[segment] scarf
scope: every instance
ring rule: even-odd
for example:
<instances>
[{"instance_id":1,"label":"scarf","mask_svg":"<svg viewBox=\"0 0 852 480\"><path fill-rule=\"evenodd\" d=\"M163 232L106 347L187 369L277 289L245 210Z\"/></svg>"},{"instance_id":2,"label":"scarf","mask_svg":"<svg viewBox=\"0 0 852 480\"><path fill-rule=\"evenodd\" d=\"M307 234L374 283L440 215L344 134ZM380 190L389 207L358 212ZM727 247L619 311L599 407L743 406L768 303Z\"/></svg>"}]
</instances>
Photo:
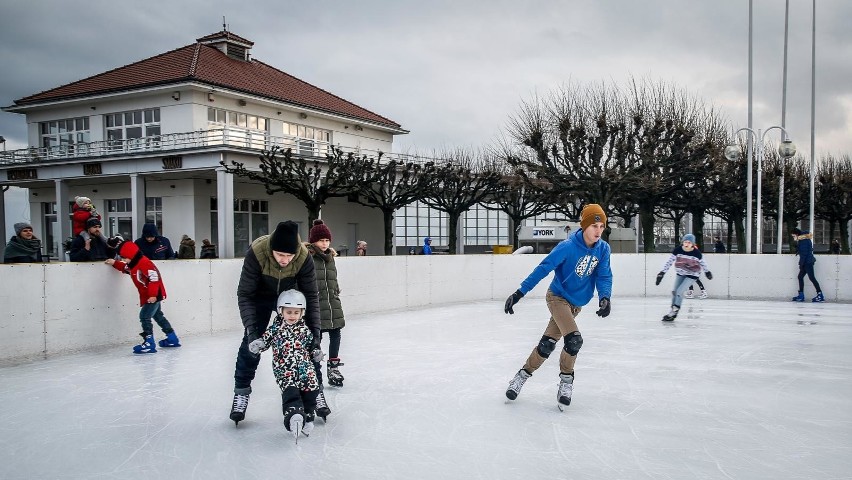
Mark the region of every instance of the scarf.
<instances>
[{"instance_id":1,"label":"scarf","mask_svg":"<svg viewBox=\"0 0 852 480\"><path fill-rule=\"evenodd\" d=\"M27 257L32 257L34 260L38 258L38 254L41 249L41 242L38 238L33 238L29 240L24 239L16 235L11 238L5 249L4 254L4 258Z\"/></svg>"}]
</instances>

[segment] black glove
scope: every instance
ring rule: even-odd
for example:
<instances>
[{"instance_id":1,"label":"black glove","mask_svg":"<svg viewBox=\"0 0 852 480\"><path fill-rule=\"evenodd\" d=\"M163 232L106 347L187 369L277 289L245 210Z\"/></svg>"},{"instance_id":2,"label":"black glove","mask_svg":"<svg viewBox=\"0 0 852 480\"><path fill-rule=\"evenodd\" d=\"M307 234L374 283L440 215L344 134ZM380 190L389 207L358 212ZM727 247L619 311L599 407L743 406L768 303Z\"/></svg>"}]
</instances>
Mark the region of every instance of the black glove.
<instances>
[{"instance_id":1,"label":"black glove","mask_svg":"<svg viewBox=\"0 0 852 480\"><path fill-rule=\"evenodd\" d=\"M508 314L514 314L513 307L524 295L520 290L516 290L513 294L508 297L505 303L504 312Z\"/></svg>"},{"instance_id":2,"label":"black glove","mask_svg":"<svg viewBox=\"0 0 852 480\"><path fill-rule=\"evenodd\" d=\"M710 271L706 271L705 274L708 280L712 280L713 276L711 272Z\"/></svg>"},{"instance_id":3,"label":"black glove","mask_svg":"<svg viewBox=\"0 0 852 480\"><path fill-rule=\"evenodd\" d=\"M655 285L659 285L661 282L665 274L665 272L661 272L657 274L656 279Z\"/></svg>"},{"instance_id":4,"label":"black glove","mask_svg":"<svg viewBox=\"0 0 852 480\"><path fill-rule=\"evenodd\" d=\"M260 356L260 353L252 352L251 349L251 344L261 338L260 336L255 328L246 328L246 343L249 347L249 351L254 355L258 357Z\"/></svg>"},{"instance_id":5,"label":"black glove","mask_svg":"<svg viewBox=\"0 0 852 480\"><path fill-rule=\"evenodd\" d=\"M601 317L606 317L610 314L611 306L610 299L606 297L599 299L599 310L596 311L596 314Z\"/></svg>"}]
</instances>

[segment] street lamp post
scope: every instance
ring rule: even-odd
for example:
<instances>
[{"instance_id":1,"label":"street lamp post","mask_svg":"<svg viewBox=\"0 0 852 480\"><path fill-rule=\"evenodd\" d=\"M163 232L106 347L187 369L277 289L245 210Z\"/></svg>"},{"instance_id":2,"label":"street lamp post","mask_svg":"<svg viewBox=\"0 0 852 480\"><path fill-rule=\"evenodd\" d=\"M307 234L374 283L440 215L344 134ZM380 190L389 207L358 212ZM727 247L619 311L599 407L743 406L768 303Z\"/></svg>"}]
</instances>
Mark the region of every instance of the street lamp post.
<instances>
[{"instance_id":1,"label":"street lamp post","mask_svg":"<svg viewBox=\"0 0 852 480\"><path fill-rule=\"evenodd\" d=\"M757 160L757 214L756 253L762 254L762 167L763 147L766 134L771 130L778 129L782 131L784 135L782 143L778 151L783 161L796 154L796 146L788 138L788 133L783 127L773 126L763 131L759 130L756 132L747 126L737 130L736 135L743 131L747 131L757 142L756 156ZM748 158L747 187L747 203L746 214L747 218L746 231L746 253L751 253L751 227L752 181L751 177L752 159ZM782 164L782 176L780 180L779 203L779 217L778 226L779 238L778 253L781 253L781 232L783 217L783 162ZM735 145L729 145L725 150L725 157L730 160L738 160L740 156L740 148Z\"/></svg>"}]
</instances>

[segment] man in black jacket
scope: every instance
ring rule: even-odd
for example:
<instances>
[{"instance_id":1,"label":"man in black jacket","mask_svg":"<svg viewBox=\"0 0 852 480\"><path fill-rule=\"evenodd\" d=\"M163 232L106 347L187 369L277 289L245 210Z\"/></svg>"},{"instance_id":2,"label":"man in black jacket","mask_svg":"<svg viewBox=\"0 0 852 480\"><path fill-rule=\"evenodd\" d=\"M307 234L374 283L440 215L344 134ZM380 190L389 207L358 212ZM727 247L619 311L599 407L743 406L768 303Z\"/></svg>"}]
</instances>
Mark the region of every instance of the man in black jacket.
<instances>
[{"instance_id":1,"label":"man in black jacket","mask_svg":"<svg viewBox=\"0 0 852 480\"><path fill-rule=\"evenodd\" d=\"M104 242L101 232L102 225L100 219L91 216L86 223L86 231L89 235L89 238L85 238L82 233L74 238L70 247L69 257L72 262L80 262L101 261L115 257L115 249Z\"/></svg>"},{"instance_id":2,"label":"man in black jacket","mask_svg":"<svg viewBox=\"0 0 852 480\"><path fill-rule=\"evenodd\" d=\"M252 341L261 337L266 330L280 293L286 290L296 289L306 296L305 324L310 328L318 349L320 336L320 311L314 263L298 234L298 225L292 221L280 222L272 234L260 237L253 241L245 256L237 291L238 305L244 329L244 334L237 355L234 377L235 382L233 403L230 418L237 424L244 419L251 391L251 384L261 357L250 352L248 346ZM325 418L330 412L321 391L317 404L317 414ZM319 364L315 364L319 381L322 386Z\"/></svg>"}]
</instances>

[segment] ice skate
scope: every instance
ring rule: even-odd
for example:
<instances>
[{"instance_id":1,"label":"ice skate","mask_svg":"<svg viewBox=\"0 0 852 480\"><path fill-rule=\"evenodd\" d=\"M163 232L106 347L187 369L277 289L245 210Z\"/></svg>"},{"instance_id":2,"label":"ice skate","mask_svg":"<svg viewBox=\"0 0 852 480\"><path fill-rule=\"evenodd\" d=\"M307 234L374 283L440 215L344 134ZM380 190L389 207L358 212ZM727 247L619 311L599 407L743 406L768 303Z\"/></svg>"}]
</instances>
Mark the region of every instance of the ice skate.
<instances>
[{"instance_id":1,"label":"ice skate","mask_svg":"<svg viewBox=\"0 0 852 480\"><path fill-rule=\"evenodd\" d=\"M301 414L297 413L291 416L289 420L289 426L288 430L293 434L296 444L298 444L299 437L303 430L304 422L304 418Z\"/></svg>"},{"instance_id":2,"label":"ice skate","mask_svg":"<svg viewBox=\"0 0 852 480\"><path fill-rule=\"evenodd\" d=\"M531 373L526 372L523 368L519 370L511 381L508 388L505 393L507 398L510 400L515 400L520 392L524 384L531 376Z\"/></svg>"},{"instance_id":3,"label":"ice skate","mask_svg":"<svg viewBox=\"0 0 852 480\"><path fill-rule=\"evenodd\" d=\"M316 408L316 415L320 417L325 421L327 421L327 416L330 415L331 411L327 403L323 392L321 391L317 397Z\"/></svg>"},{"instance_id":4,"label":"ice skate","mask_svg":"<svg viewBox=\"0 0 852 480\"><path fill-rule=\"evenodd\" d=\"M686 300L687 299L693 299L694 295L694 293L692 289L688 289L685 295Z\"/></svg>"},{"instance_id":5,"label":"ice skate","mask_svg":"<svg viewBox=\"0 0 852 480\"><path fill-rule=\"evenodd\" d=\"M135 354L156 353L156 348L154 339L153 335L145 335L144 333L139 335L141 335L143 339L142 343L133 347L133 353Z\"/></svg>"},{"instance_id":6,"label":"ice skate","mask_svg":"<svg viewBox=\"0 0 852 480\"><path fill-rule=\"evenodd\" d=\"M311 419L312 420L307 420L302 428L302 432L301 433L307 437L309 437L313 430L315 425L313 420Z\"/></svg>"},{"instance_id":7,"label":"ice skate","mask_svg":"<svg viewBox=\"0 0 852 480\"><path fill-rule=\"evenodd\" d=\"M708 294L707 294L706 290L701 290L701 292L699 298L700 299L706 299L708 298Z\"/></svg>"},{"instance_id":8,"label":"ice skate","mask_svg":"<svg viewBox=\"0 0 852 480\"><path fill-rule=\"evenodd\" d=\"M557 399L558 403L558 408L562 411L564 407L570 405L572 396L574 375L572 374L559 374L560 381L558 387Z\"/></svg>"},{"instance_id":9,"label":"ice skate","mask_svg":"<svg viewBox=\"0 0 852 480\"><path fill-rule=\"evenodd\" d=\"M178 347L182 346L181 345L177 336L174 332L173 332L167 334L166 338L163 339L158 342L159 346L165 348Z\"/></svg>"},{"instance_id":10,"label":"ice skate","mask_svg":"<svg viewBox=\"0 0 852 480\"><path fill-rule=\"evenodd\" d=\"M345 364L341 363L339 358L330 358L327 363L327 374L329 386L330 385L338 387L342 387L344 378L340 372L338 367Z\"/></svg>"},{"instance_id":11,"label":"ice skate","mask_svg":"<svg viewBox=\"0 0 852 480\"><path fill-rule=\"evenodd\" d=\"M680 308L676 306L673 305L670 312L664 316L663 315L662 321L667 322L669 322L674 321L678 314Z\"/></svg>"},{"instance_id":12,"label":"ice skate","mask_svg":"<svg viewBox=\"0 0 852 480\"><path fill-rule=\"evenodd\" d=\"M791 300L794 302L804 302L805 299L804 296L803 292L799 292L797 296L793 297Z\"/></svg>"},{"instance_id":13,"label":"ice skate","mask_svg":"<svg viewBox=\"0 0 852 480\"><path fill-rule=\"evenodd\" d=\"M820 303L825 301L825 299L822 292L818 292L817 294L812 300L813 303Z\"/></svg>"},{"instance_id":14,"label":"ice skate","mask_svg":"<svg viewBox=\"0 0 852 480\"><path fill-rule=\"evenodd\" d=\"M234 396L232 408L230 415L230 419L235 422L236 427L240 421L244 420L246 411L249 401L249 394L235 394Z\"/></svg>"}]
</instances>

